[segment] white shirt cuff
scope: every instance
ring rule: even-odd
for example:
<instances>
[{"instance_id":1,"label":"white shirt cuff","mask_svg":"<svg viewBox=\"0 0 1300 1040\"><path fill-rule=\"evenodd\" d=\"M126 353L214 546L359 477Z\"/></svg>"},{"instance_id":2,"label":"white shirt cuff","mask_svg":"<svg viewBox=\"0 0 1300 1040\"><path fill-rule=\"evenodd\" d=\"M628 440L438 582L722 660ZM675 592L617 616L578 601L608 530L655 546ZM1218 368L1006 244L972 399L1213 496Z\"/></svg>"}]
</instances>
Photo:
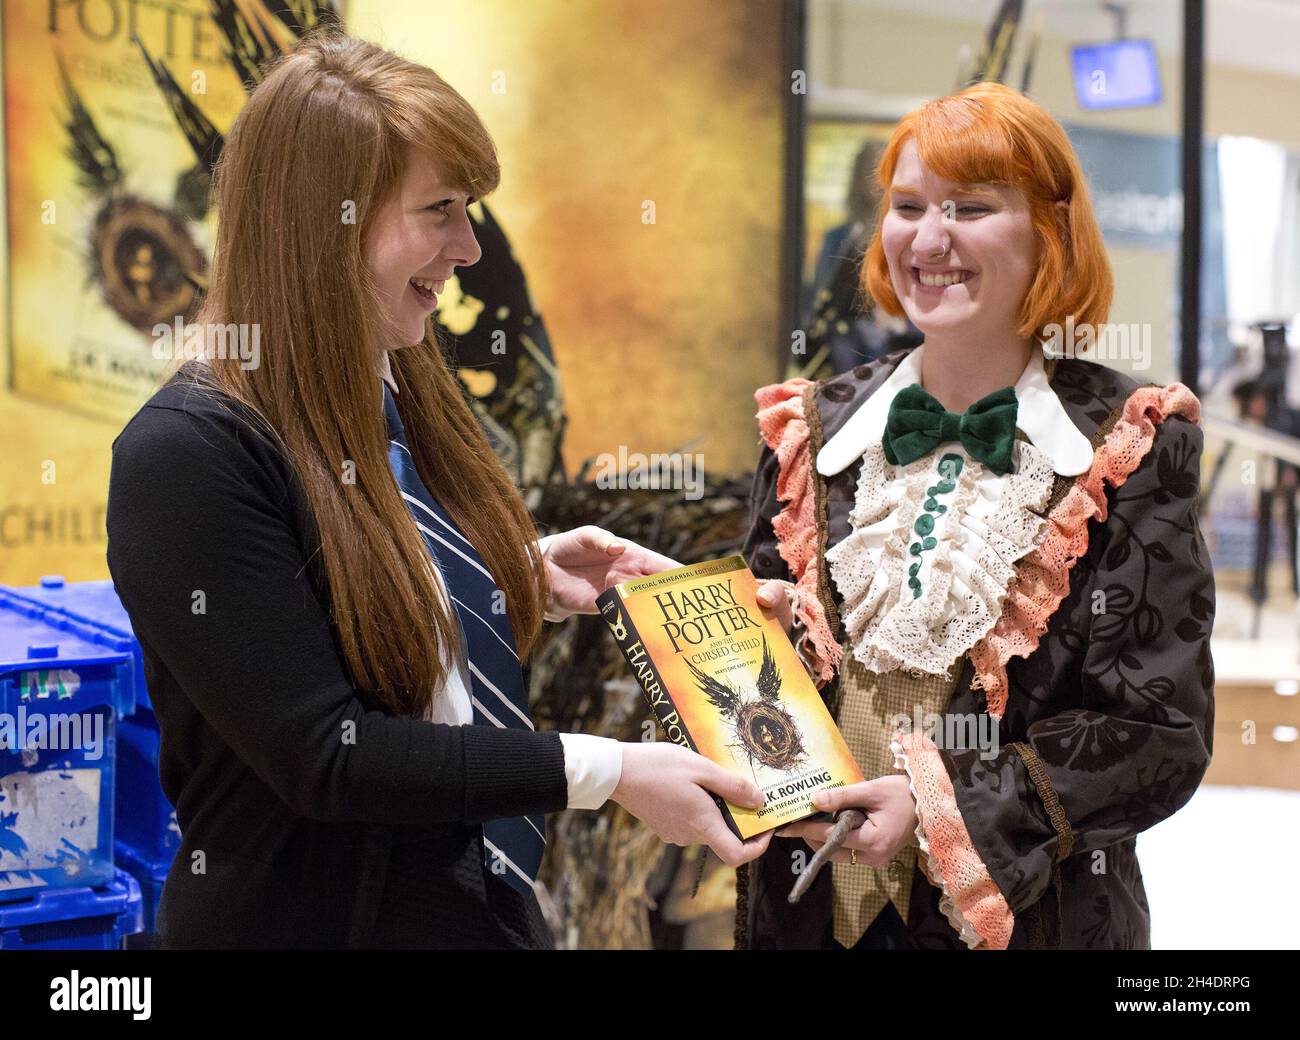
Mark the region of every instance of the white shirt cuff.
<instances>
[{"instance_id":1,"label":"white shirt cuff","mask_svg":"<svg viewBox=\"0 0 1300 1040\"><path fill-rule=\"evenodd\" d=\"M608 799L617 786L621 777L622 763L622 750L619 742L613 739L589 734L560 733L563 746L568 793L567 807L571 809L599 809Z\"/></svg>"}]
</instances>

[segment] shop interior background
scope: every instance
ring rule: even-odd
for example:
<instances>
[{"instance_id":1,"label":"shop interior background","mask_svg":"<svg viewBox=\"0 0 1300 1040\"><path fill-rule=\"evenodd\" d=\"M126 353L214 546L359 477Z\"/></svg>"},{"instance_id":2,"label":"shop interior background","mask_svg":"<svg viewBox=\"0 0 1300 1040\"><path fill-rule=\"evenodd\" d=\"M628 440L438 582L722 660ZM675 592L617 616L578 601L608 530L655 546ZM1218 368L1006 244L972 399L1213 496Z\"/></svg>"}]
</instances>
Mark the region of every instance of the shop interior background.
<instances>
[{"instance_id":1,"label":"shop interior background","mask_svg":"<svg viewBox=\"0 0 1300 1040\"><path fill-rule=\"evenodd\" d=\"M1296 475L1300 457L1300 67L1300 4L1286 0L1001 3L997 0L710 0L480 0L473 4L352 0L341 7L347 29L433 67L470 100L499 144L503 185L487 203L523 318L507 370L474 353L475 336L505 317L467 289L444 304L437 319L463 346L458 372L543 522L600 522L625 503L656 536L705 556L733 539L758 448L753 389L789 375L823 376L908 338L905 323L883 321L832 291L859 222L874 203L853 176L898 117L925 100L951 92L988 60L1065 124L1086 168L1117 282L1111 321L1141 329L1146 354L1105 360L1147 382L1194 378L1206 413L1202 524L1215 562L1217 703L1214 760L1203 787L1182 811L1138 839L1157 948L1289 946L1300 912L1252 881L1267 864L1292 864L1300 853L1300 621L1296 591ZM69 161L69 85L117 153L126 194L178 254L202 263L216 220L193 193L195 158L126 26L125 4L3 0L3 225L0 236L0 428L0 585L27 586L52 573L72 582L106 580L104 510L112 438L145 398L164 364L150 356L149 309L131 310L131 280L114 279L95 258L110 194L86 183ZM593 853L590 828L564 813L561 845L610 866L604 884L574 886L561 859L550 864L561 945L730 946L731 872L714 862L693 899L694 858L652 846L617 810L606 810L609 841ZM217 8L264 9L259 1L173 0L187 30L170 38L153 8L138 8L142 45L179 79L203 72L202 108L219 132L228 129L244 97L210 17ZM1091 110L1080 105L1071 49L1125 37L1152 42L1161 98L1141 107ZM1184 343L1186 71L1198 72L1200 206L1195 350ZM686 489L602 486L594 476L640 453L698 457L705 495L726 503L722 527ZM596 716L568 703L551 706L550 722L597 732L637 732L643 706L635 689L612 683ZM1252 391L1265 372L1286 373L1266 411L1254 410ZM1200 25L1203 45L1186 54L1187 24Z\"/></svg>"}]
</instances>

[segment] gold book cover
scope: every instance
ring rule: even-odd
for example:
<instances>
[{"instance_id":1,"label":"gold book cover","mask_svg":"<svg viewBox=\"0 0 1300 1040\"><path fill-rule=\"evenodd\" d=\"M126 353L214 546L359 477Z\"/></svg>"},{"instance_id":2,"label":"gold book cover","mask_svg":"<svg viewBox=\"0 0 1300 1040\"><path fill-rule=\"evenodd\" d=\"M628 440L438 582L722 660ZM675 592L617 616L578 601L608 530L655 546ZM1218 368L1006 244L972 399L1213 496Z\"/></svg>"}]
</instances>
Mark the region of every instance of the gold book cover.
<instances>
[{"instance_id":1,"label":"gold book cover","mask_svg":"<svg viewBox=\"0 0 1300 1040\"><path fill-rule=\"evenodd\" d=\"M738 836L746 838L819 813L810 802L815 791L860 782L863 778L818 691L774 611L761 607L757 599L758 583L742 556L734 556L678 568L615 585L599 596L596 603L670 740L691 748L729 770L748 777L764 792L765 806L755 811L718 800L725 819Z\"/></svg>"}]
</instances>

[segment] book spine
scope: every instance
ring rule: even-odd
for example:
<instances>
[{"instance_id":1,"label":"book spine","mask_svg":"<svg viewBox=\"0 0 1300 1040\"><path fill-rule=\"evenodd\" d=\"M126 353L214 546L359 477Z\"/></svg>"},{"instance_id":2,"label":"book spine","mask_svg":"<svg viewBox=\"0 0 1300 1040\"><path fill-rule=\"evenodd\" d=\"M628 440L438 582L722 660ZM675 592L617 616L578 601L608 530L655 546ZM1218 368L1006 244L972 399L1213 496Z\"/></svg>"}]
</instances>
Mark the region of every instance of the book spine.
<instances>
[{"instance_id":1,"label":"book spine","mask_svg":"<svg viewBox=\"0 0 1300 1040\"><path fill-rule=\"evenodd\" d=\"M644 644L616 588L610 588L596 598L596 602L601 615L613 634L618 647L628 662L642 690L666 737L671 741L698 752L696 745L680 715L669 691ZM724 799L715 795L715 800L729 829L740 838L740 832Z\"/></svg>"}]
</instances>

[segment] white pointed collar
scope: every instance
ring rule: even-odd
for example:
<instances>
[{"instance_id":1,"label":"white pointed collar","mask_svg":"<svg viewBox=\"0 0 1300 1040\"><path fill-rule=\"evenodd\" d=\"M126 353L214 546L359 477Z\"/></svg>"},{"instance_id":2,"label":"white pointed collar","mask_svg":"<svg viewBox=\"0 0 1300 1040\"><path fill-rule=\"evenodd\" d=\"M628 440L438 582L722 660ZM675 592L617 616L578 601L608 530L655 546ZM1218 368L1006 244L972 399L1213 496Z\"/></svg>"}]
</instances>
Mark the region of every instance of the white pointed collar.
<instances>
[{"instance_id":1,"label":"white pointed collar","mask_svg":"<svg viewBox=\"0 0 1300 1040\"><path fill-rule=\"evenodd\" d=\"M1094 451L1089 439L1075 426L1046 377L1042 351L1035 349L1014 388L1018 403L1017 426L1033 444L1051 459L1054 471L1063 476L1075 476L1086 471L1092 463ZM882 441L889 408L895 396L902 388L920 381L923 344L911 351L884 382L849 418L841 429L822 447L817 457L817 471L824 476L832 476L842 471L864 454L869 446Z\"/></svg>"}]
</instances>

